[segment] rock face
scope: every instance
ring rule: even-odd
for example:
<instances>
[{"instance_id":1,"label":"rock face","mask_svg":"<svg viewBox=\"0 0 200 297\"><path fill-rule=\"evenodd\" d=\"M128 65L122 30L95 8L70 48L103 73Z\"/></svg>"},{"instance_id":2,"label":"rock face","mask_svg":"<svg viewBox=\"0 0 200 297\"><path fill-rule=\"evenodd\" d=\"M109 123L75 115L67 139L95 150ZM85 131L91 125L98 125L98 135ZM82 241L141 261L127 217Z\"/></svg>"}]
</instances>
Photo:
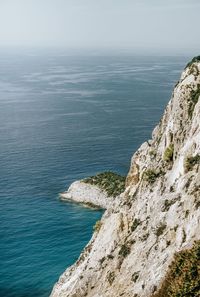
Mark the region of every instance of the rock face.
<instances>
[{"instance_id":1,"label":"rock face","mask_svg":"<svg viewBox=\"0 0 200 297\"><path fill-rule=\"evenodd\" d=\"M101 208L106 209L112 206L114 198L112 197L108 197L107 193L104 191L100 189L100 187L86 183L83 181L77 181L73 183L72 183L68 190L68 191L65 192L60 194L61 200L65 200L72 201L79 203L82 203L88 205L93 205Z\"/></svg>"},{"instance_id":2,"label":"rock face","mask_svg":"<svg viewBox=\"0 0 200 297\"><path fill-rule=\"evenodd\" d=\"M126 189L114 205L108 208L102 217L100 230L96 231L76 263L65 271L54 288L51 297L117 297L121 296L130 297L150 297L161 285L175 252L191 247L195 241L200 239L200 99L200 61L196 58L183 72L181 78L174 90L172 97L167 106L160 122L153 132L152 139L144 143L133 156L126 184Z\"/></svg>"}]
</instances>

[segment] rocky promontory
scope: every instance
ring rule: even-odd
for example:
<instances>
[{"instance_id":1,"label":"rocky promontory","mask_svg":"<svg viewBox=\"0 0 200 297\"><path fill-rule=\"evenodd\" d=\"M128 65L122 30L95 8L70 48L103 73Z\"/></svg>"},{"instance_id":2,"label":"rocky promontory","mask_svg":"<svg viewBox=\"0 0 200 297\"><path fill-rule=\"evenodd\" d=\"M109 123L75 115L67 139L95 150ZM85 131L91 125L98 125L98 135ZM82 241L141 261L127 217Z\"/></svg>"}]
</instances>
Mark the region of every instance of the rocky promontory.
<instances>
[{"instance_id":1,"label":"rocky promontory","mask_svg":"<svg viewBox=\"0 0 200 297\"><path fill-rule=\"evenodd\" d=\"M112 207L114 202L125 189L125 178L115 173L111 172L104 172L91 177L86 178L82 180L73 182L67 191L60 194L60 199L63 201L71 201L84 204L86 206L93 208L99 207L105 209Z\"/></svg>"}]
</instances>

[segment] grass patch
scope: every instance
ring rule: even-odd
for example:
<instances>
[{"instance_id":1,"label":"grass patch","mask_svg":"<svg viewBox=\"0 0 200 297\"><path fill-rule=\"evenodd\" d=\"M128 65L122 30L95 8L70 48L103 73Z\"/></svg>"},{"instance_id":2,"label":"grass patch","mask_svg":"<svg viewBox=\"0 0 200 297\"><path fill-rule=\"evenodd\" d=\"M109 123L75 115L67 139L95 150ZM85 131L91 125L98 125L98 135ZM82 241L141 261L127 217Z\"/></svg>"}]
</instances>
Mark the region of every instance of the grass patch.
<instances>
[{"instance_id":1,"label":"grass patch","mask_svg":"<svg viewBox=\"0 0 200 297\"><path fill-rule=\"evenodd\" d=\"M99 187L103 190L105 190L108 195L108 196L112 196L115 197L119 195L123 192L125 191L125 177L124 177L112 172L104 172L88 178L84 179L83 182L88 183L92 185L95 185Z\"/></svg>"},{"instance_id":2,"label":"grass patch","mask_svg":"<svg viewBox=\"0 0 200 297\"><path fill-rule=\"evenodd\" d=\"M164 153L163 159L166 163L167 161L168 163L173 161L174 149L174 145L171 143L166 149Z\"/></svg>"},{"instance_id":3,"label":"grass patch","mask_svg":"<svg viewBox=\"0 0 200 297\"><path fill-rule=\"evenodd\" d=\"M166 276L159 291L152 296L157 297L196 297L200 296L200 241L196 241L191 249L187 249L176 254L175 253L174 260L170 266Z\"/></svg>"}]
</instances>

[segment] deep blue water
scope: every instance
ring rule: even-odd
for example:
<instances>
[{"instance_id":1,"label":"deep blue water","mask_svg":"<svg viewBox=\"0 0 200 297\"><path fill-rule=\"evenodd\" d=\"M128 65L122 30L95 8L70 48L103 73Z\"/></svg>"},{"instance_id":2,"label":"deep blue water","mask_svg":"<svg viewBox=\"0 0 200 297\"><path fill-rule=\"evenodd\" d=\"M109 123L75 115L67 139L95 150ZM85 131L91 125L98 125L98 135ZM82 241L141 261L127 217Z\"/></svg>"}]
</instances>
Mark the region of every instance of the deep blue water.
<instances>
[{"instance_id":1,"label":"deep blue water","mask_svg":"<svg viewBox=\"0 0 200 297\"><path fill-rule=\"evenodd\" d=\"M0 221L0 297L47 297L60 274L76 260L80 252L91 236L93 223L102 216L102 212L90 210L74 204L62 203L58 200L58 193L66 189L72 181L106 170L111 170L123 174L127 173L132 154L144 140L150 137L152 128L159 120L165 106L171 95L172 89L188 59L184 57L148 57L122 56L67 56L58 54L38 53L34 55L1 52L0 59Z\"/></svg>"}]
</instances>

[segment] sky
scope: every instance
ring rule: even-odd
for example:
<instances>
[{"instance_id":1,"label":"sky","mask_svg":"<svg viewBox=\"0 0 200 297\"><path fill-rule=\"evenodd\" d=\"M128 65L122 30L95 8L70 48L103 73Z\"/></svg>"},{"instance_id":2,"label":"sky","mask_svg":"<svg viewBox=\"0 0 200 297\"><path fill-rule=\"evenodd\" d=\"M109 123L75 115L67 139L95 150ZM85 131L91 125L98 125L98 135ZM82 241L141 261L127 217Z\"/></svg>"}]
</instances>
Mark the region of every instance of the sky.
<instances>
[{"instance_id":1,"label":"sky","mask_svg":"<svg viewBox=\"0 0 200 297\"><path fill-rule=\"evenodd\" d=\"M33 47L83 48L130 49L135 51L158 52L190 53L199 54L200 46L199 30L200 8L200 0L169 0L165 1L161 0L0 0L0 47L12 47L16 46Z\"/></svg>"}]
</instances>

